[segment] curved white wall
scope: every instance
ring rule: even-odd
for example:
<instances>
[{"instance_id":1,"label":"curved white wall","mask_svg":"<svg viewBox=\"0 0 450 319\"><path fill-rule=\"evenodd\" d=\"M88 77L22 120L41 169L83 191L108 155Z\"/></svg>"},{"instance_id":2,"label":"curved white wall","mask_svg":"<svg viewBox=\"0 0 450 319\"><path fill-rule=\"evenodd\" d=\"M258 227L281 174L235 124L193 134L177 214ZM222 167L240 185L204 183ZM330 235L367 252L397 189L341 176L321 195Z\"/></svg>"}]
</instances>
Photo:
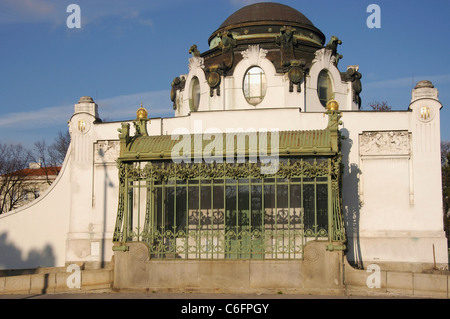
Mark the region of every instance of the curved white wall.
<instances>
[{"instance_id":1,"label":"curved white wall","mask_svg":"<svg viewBox=\"0 0 450 319\"><path fill-rule=\"evenodd\" d=\"M39 198L20 208L0 215L0 269L18 269L42 267L64 266L65 262L66 239L69 225L70 201L70 174L68 169L71 161L71 152L69 151L62 166L60 173L54 182Z\"/></svg>"}]
</instances>

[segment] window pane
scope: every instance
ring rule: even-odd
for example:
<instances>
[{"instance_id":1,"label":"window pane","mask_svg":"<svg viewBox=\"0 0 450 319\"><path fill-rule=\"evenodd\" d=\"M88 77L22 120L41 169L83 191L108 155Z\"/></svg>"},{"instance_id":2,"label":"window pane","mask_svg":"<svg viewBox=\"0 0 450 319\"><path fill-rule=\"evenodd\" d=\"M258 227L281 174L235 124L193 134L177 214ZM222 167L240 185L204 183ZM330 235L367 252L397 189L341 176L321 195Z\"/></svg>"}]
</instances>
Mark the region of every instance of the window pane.
<instances>
[{"instance_id":1,"label":"window pane","mask_svg":"<svg viewBox=\"0 0 450 319\"><path fill-rule=\"evenodd\" d=\"M213 224L216 225L223 225L224 221L224 187L222 186L214 186L213 189Z\"/></svg>"},{"instance_id":2,"label":"window pane","mask_svg":"<svg viewBox=\"0 0 450 319\"><path fill-rule=\"evenodd\" d=\"M288 185L278 184L277 187L277 213L276 220L277 224L289 224L289 220L288 199Z\"/></svg>"},{"instance_id":3,"label":"window pane","mask_svg":"<svg viewBox=\"0 0 450 319\"><path fill-rule=\"evenodd\" d=\"M221 184L220 186L213 186L213 206L214 210L218 209L222 209L223 211L224 205L224 200L223 202L224 196L224 188Z\"/></svg>"},{"instance_id":4,"label":"window pane","mask_svg":"<svg viewBox=\"0 0 450 319\"><path fill-rule=\"evenodd\" d=\"M304 218L305 230L314 232L315 233L315 213L314 190L314 185L310 184L307 184L303 185L303 200L304 214Z\"/></svg>"},{"instance_id":5,"label":"window pane","mask_svg":"<svg viewBox=\"0 0 450 319\"><path fill-rule=\"evenodd\" d=\"M209 186L202 186L200 190L201 198L201 217L200 224L203 225L211 225L212 218L211 203L211 187Z\"/></svg>"},{"instance_id":6,"label":"window pane","mask_svg":"<svg viewBox=\"0 0 450 319\"><path fill-rule=\"evenodd\" d=\"M164 204L165 218L165 226L166 230L174 231L175 224L174 205L175 196L174 187L165 187L165 191L166 191Z\"/></svg>"},{"instance_id":7,"label":"window pane","mask_svg":"<svg viewBox=\"0 0 450 319\"><path fill-rule=\"evenodd\" d=\"M327 70L323 70L319 73L318 80L318 93L319 99L321 103L324 107L326 106L327 102L333 98L333 90L331 78Z\"/></svg>"},{"instance_id":8,"label":"window pane","mask_svg":"<svg viewBox=\"0 0 450 319\"><path fill-rule=\"evenodd\" d=\"M234 185L226 185L226 209L229 210L236 210L236 186Z\"/></svg>"},{"instance_id":9,"label":"window pane","mask_svg":"<svg viewBox=\"0 0 450 319\"><path fill-rule=\"evenodd\" d=\"M180 230L185 231L186 229L186 214L187 210L186 199L186 187L182 187L178 186L177 188L176 186L176 222L177 230Z\"/></svg>"},{"instance_id":10,"label":"window pane","mask_svg":"<svg viewBox=\"0 0 450 319\"><path fill-rule=\"evenodd\" d=\"M239 185L238 189L239 195L238 193L238 197L239 225L240 226L250 226L249 205L249 186L247 185Z\"/></svg>"},{"instance_id":11,"label":"window pane","mask_svg":"<svg viewBox=\"0 0 450 319\"><path fill-rule=\"evenodd\" d=\"M301 202L301 185L290 184L290 199L291 219L290 224L296 228L301 226L301 211L302 207Z\"/></svg>"},{"instance_id":12,"label":"window pane","mask_svg":"<svg viewBox=\"0 0 450 319\"><path fill-rule=\"evenodd\" d=\"M157 187L155 190L154 200L155 202L156 223L157 224L159 230L162 227L164 227L164 221L163 210L162 205L163 207L162 189L161 187Z\"/></svg>"},{"instance_id":13,"label":"window pane","mask_svg":"<svg viewBox=\"0 0 450 319\"><path fill-rule=\"evenodd\" d=\"M251 217L252 221L252 225L259 228L260 230L263 223L263 219L264 215L262 213L262 185L252 185L251 188L251 207L252 213Z\"/></svg>"},{"instance_id":14,"label":"window pane","mask_svg":"<svg viewBox=\"0 0 450 319\"><path fill-rule=\"evenodd\" d=\"M316 187L317 193L316 197L317 199L317 222L318 226L319 236L324 236L327 234L328 226L328 187L329 186L321 184L323 185L318 184Z\"/></svg>"},{"instance_id":15,"label":"window pane","mask_svg":"<svg viewBox=\"0 0 450 319\"><path fill-rule=\"evenodd\" d=\"M264 185L264 201L265 215L265 219L266 229L271 226L275 224L275 186L273 185Z\"/></svg>"},{"instance_id":16,"label":"window pane","mask_svg":"<svg viewBox=\"0 0 450 319\"><path fill-rule=\"evenodd\" d=\"M232 230L237 230L233 227L236 226L237 225L236 218L237 218L236 209L236 186L232 185L227 185L225 189L226 193L226 223L227 227L233 226Z\"/></svg>"},{"instance_id":17,"label":"window pane","mask_svg":"<svg viewBox=\"0 0 450 319\"><path fill-rule=\"evenodd\" d=\"M190 110L193 111L197 111L199 106L200 100L200 86L199 81L197 77L194 77L191 82L191 87L190 106Z\"/></svg>"},{"instance_id":18,"label":"window pane","mask_svg":"<svg viewBox=\"0 0 450 319\"><path fill-rule=\"evenodd\" d=\"M209 186L202 186L201 189L201 209L204 210L210 210L211 208L211 187Z\"/></svg>"},{"instance_id":19,"label":"window pane","mask_svg":"<svg viewBox=\"0 0 450 319\"><path fill-rule=\"evenodd\" d=\"M200 220L199 203L199 190L198 186L189 186L188 189L188 203L189 225L198 225Z\"/></svg>"},{"instance_id":20,"label":"window pane","mask_svg":"<svg viewBox=\"0 0 450 319\"><path fill-rule=\"evenodd\" d=\"M244 78L243 88L243 92L246 99L250 104L255 105L260 103L263 99L265 95L267 86L266 82L266 78L263 70L259 67L251 67L247 72Z\"/></svg>"}]
</instances>

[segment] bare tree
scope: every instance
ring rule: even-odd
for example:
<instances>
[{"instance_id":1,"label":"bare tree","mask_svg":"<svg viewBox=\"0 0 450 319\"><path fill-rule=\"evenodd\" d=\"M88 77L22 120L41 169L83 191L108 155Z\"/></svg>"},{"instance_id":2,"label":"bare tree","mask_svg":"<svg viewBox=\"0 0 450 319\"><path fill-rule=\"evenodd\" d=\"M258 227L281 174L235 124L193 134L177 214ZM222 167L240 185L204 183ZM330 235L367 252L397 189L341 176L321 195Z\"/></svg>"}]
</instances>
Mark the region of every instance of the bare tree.
<instances>
[{"instance_id":1,"label":"bare tree","mask_svg":"<svg viewBox=\"0 0 450 319\"><path fill-rule=\"evenodd\" d=\"M34 143L33 156L34 161L39 164L47 178L47 183L51 184L49 177L49 175L53 175L55 174L55 168L61 166L65 158L70 142L70 135L68 131L65 132L59 131L53 143L49 145L47 143L45 140L38 141ZM60 173L58 171L56 173Z\"/></svg>"},{"instance_id":2,"label":"bare tree","mask_svg":"<svg viewBox=\"0 0 450 319\"><path fill-rule=\"evenodd\" d=\"M448 156L450 152L450 141L441 141L441 162L442 166L448 164Z\"/></svg>"},{"instance_id":3,"label":"bare tree","mask_svg":"<svg viewBox=\"0 0 450 319\"><path fill-rule=\"evenodd\" d=\"M54 141L49 147L48 152L52 162L53 162L61 166L66 156L70 143L70 134L68 130L67 130L63 132L59 131Z\"/></svg>"},{"instance_id":4,"label":"bare tree","mask_svg":"<svg viewBox=\"0 0 450 319\"><path fill-rule=\"evenodd\" d=\"M34 142L34 147L32 155L33 159L38 165L38 169L42 172L46 179L46 182L49 186L52 182L48 175L54 175L56 170L56 175L60 171L56 169L58 165L55 158L53 158L50 148L47 144L45 140L43 140Z\"/></svg>"},{"instance_id":5,"label":"bare tree","mask_svg":"<svg viewBox=\"0 0 450 319\"><path fill-rule=\"evenodd\" d=\"M31 153L20 144L0 144L0 214L11 210L17 207L17 206L24 198L28 191L23 187L27 177L28 172L26 169L31 157Z\"/></svg>"},{"instance_id":6,"label":"bare tree","mask_svg":"<svg viewBox=\"0 0 450 319\"><path fill-rule=\"evenodd\" d=\"M368 106L374 111L391 111L391 105L390 107L386 101L379 102L377 101L373 102L368 103Z\"/></svg>"}]
</instances>

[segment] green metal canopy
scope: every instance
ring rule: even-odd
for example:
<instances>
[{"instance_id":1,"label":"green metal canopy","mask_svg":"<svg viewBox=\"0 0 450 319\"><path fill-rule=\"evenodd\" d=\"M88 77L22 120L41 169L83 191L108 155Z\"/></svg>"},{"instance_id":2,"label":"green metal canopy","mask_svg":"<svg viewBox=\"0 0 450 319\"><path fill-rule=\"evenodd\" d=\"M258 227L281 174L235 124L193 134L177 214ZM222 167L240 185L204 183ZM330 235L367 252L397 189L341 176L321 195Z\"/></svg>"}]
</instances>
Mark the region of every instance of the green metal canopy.
<instances>
[{"instance_id":1,"label":"green metal canopy","mask_svg":"<svg viewBox=\"0 0 450 319\"><path fill-rule=\"evenodd\" d=\"M230 156L249 156L261 154L284 156L331 156L338 153L338 127L340 115L336 112L328 112L329 122L327 128L320 130L287 131L245 132L166 135L149 136L146 129L147 119L138 119L133 122L136 128L135 136L129 136L129 124L123 123L120 136L121 145L119 161L179 159L187 155L192 158L223 155L223 157Z\"/></svg>"}]
</instances>

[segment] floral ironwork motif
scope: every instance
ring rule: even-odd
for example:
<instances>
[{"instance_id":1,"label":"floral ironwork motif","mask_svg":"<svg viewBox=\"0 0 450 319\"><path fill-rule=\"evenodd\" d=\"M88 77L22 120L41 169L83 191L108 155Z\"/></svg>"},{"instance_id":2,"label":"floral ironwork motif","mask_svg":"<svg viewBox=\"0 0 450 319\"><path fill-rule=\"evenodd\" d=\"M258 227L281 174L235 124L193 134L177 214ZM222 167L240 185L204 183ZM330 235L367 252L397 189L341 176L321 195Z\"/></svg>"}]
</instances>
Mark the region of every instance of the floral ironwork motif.
<instances>
[{"instance_id":1,"label":"floral ironwork motif","mask_svg":"<svg viewBox=\"0 0 450 319\"><path fill-rule=\"evenodd\" d=\"M126 175L131 180L140 180L151 179L161 181L166 181L170 179L178 179L183 180L198 179L202 178L206 179L227 178L237 179L244 178L264 178L276 176L282 178L290 178L294 176L311 178L318 177L327 177L332 171L335 175L340 163L340 158L333 158L331 168L328 160L317 161L315 158L312 163L304 160L294 161L280 162L278 172L270 175L261 173L261 164L248 162L244 163L220 163L210 164L202 163L180 164L163 162L156 164L149 161L144 168L137 167L135 163L130 164L126 163L120 164L127 166Z\"/></svg>"}]
</instances>

